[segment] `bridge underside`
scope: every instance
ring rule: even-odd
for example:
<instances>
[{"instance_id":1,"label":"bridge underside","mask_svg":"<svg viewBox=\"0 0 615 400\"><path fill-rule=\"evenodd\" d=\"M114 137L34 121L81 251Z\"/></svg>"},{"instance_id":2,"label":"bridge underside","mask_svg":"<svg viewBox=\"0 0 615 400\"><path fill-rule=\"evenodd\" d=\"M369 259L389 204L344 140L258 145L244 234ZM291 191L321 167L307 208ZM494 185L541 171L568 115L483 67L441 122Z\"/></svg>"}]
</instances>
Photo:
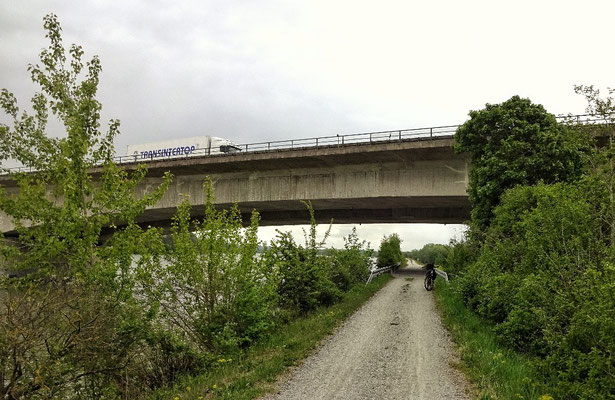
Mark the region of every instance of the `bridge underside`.
<instances>
[{"instance_id":1,"label":"bridge underside","mask_svg":"<svg viewBox=\"0 0 615 400\"><path fill-rule=\"evenodd\" d=\"M337 199L321 199L311 200L317 222L326 223L333 219L334 223L347 224L380 223L433 223L456 224L464 223L469 220L471 208L467 198L463 196L453 196L449 197L392 197ZM260 226L309 224L309 214L304 203L295 200L286 201L246 202L238 204L245 224L249 223L251 210L258 210L260 217ZM175 207L164 209L147 210L138 221L145 226L149 225L165 227L169 226L171 218L176 211ZM203 207L193 207L193 217L203 216ZM229 208L232 204L218 204L217 208Z\"/></svg>"}]
</instances>

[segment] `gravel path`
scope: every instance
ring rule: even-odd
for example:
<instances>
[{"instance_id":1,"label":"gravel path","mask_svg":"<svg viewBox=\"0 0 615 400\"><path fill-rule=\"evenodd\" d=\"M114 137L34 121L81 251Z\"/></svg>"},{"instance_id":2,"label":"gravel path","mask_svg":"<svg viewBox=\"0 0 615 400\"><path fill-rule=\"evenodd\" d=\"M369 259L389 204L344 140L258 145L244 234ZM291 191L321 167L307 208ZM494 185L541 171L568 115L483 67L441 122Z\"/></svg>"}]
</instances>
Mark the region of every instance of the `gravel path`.
<instances>
[{"instance_id":1,"label":"gravel path","mask_svg":"<svg viewBox=\"0 0 615 400\"><path fill-rule=\"evenodd\" d=\"M449 366L453 352L452 346L436 312L432 294L423 289L423 271L414 266L396 273L395 279L390 282L356 313L346 321L336 334L327 340L316 353L309 357L280 384L278 393L266 398L270 400L331 399L417 399L433 400L467 399L463 377Z\"/></svg>"}]
</instances>

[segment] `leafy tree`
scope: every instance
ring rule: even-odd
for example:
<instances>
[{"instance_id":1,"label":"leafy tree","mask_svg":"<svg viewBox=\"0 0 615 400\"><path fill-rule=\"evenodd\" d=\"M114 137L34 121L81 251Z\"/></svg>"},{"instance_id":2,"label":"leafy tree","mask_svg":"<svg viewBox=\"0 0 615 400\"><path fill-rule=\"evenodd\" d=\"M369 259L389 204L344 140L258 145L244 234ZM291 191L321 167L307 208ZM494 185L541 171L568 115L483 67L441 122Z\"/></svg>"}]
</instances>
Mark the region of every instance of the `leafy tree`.
<instances>
[{"instance_id":1,"label":"leafy tree","mask_svg":"<svg viewBox=\"0 0 615 400\"><path fill-rule=\"evenodd\" d=\"M344 291L348 290L351 286L360 282L364 282L369 273L372 251L366 242L360 240L356 232L356 228L353 227L352 232L346 237L344 237L344 250L331 249L329 252L333 262L331 279L337 287Z\"/></svg>"},{"instance_id":2,"label":"leafy tree","mask_svg":"<svg viewBox=\"0 0 615 400\"><path fill-rule=\"evenodd\" d=\"M257 236L259 215L254 211L249 228L243 228L241 214L236 206L228 210L215 210L213 184L208 178L204 184L206 201L203 221L194 220L190 217L191 207L187 199L181 203L172 224L170 238L172 245L167 249L160 236L156 246L150 245L155 251L144 255L140 261L140 284L146 297L160 309L160 315L167 326L171 326L182 338L202 351L209 351L246 345L268 329L276 284L276 277L256 255L259 242Z\"/></svg>"},{"instance_id":3,"label":"leafy tree","mask_svg":"<svg viewBox=\"0 0 615 400\"><path fill-rule=\"evenodd\" d=\"M493 209L499 204L501 196L506 190L518 185L531 185L539 182L552 183L562 181L570 181L579 178L588 162L589 142L586 136L577 130L570 129L560 123L540 105L534 104L528 99L515 96L500 104L487 104L483 110L469 112L470 118L455 133L455 152L467 152L471 155L472 163L468 192L472 207L472 219L479 231L486 228L493 218Z\"/></svg>"},{"instance_id":4,"label":"leafy tree","mask_svg":"<svg viewBox=\"0 0 615 400\"><path fill-rule=\"evenodd\" d=\"M615 367L612 355L615 351L615 319L610 311L615 307L613 293L615 278L615 178L614 146L611 140L589 158L589 167L576 179L570 174L568 182L547 183L541 182L517 186L503 193L478 247L475 238L452 249L447 260L453 270L460 272L457 282L459 292L467 304L483 317L492 322L501 341L518 350L530 354L543 382L552 384L550 391L555 398L612 399L615 385L611 372ZM589 85L574 88L588 100L588 112L598 114L607 123L596 126L573 127L578 131L602 134L612 132L615 110L613 98L602 98L599 91ZM578 157L586 157L586 149L580 145Z\"/></svg>"},{"instance_id":5,"label":"leafy tree","mask_svg":"<svg viewBox=\"0 0 615 400\"><path fill-rule=\"evenodd\" d=\"M405 258L400 248L401 240L397 234L392 234L389 236L385 236L382 241L379 248L378 252L377 261L377 265L380 267L392 266L396 268L403 265Z\"/></svg>"},{"instance_id":6,"label":"leafy tree","mask_svg":"<svg viewBox=\"0 0 615 400\"><path fill-rule=\"evenodd\" d=\"M615 99L611 96L615 95L615 88L607 88L608 95L605 97L601 95L600 90L591 85L588 86L584 85L575 85L574 88L575 93L579 94L584 96L587 102L586 112L589 114L602 117L603 121L611 128L615 121Z\"/></svg>"},{"instance_id":7,"label":"leafy tree","mask_svg":"<svg viewBox=\"0 0 615 400\"><path fill-rule=\"evenodd\" d=\"M600 90L590 86L576 85L575 92L584 96L588 105L586 109L587 113L600 117L601 120L599 124L587 126L589 132L596 136L604 136L608 137L607 143L599 149L596 156L592 160L592 168L600 177L605 184L611 200L615 200L615 144L613 140L613 136L615 128L615 99L612 97L615 93L615 89L607 88L608 95L605 97L601 96ZM615 245L615 201L611 201L608 214L603 215L604 222L610 226L611 238L611 243Z\"/></svg>"},{"instance_id":8,"label":"leafy tree","mask_svg":"<svg viewBox=\"0 0 615 400\"><path fill-rule=\"evenodd\" d=\"M130 353L141 340L146 317L136 303L132 291L134 282L130 265L141 230L134 222L135 217L160 197L166 188L168 179L152 193L140 199L134 197L134 188L145 175L145 168L138 169L131 177L112 163L113 139L119 132L119 121L111 119L106 133L100 130L101 105L96 98L101 65L97 56L83 64L83 50L74 44L67 53L62 45L61 28L54 14L45 17L44 24L51 45L40 53L41 64L29 65L31 77L41 90L32 97L32 112L20 110L14 95L4 88L0 94L0 107L12 120L12 126L0 125L0 159L13 158L37 171L30 174L16 174L12 176L18 187L9 189L0 186L0 210L12 219L16 233L15 239L0 238L0 252L3 266L12 276L0 275L0 397L10 399L29 398L117 398L122 374L131 360ZM66 131L66 138L51 138L45 134L50 113L56 116ZM110 238L101 246L102 227L111 227ZM90 170L98 166L98 184L94 183Z\"/></svg>"}]
</instances>

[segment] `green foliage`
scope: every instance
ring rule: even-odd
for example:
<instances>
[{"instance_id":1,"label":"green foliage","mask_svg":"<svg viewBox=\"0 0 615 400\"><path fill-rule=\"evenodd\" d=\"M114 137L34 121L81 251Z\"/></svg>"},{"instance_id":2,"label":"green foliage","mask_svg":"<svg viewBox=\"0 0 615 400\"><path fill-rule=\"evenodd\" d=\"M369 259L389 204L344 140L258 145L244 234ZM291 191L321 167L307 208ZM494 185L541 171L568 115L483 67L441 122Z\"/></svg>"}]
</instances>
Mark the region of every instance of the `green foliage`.
<instances>
[{"instance_id":1,"label":"green foliage","mask_svg":"<svg viewBox=\"0 0 615 400\"><path fill-rule=\"evenodd\" d=\"M588 104L586 110L588 114L602 117L608 125L612 125L615 120L615 99L611 96L615 95L615 88L607 88L608 95L605 97L601 96L600 90L593 87L593 85L585 86L587 85L575 85L574 88L575 93L579 94L584 96Z\"/></svg>"},{"instance_id":2,"label":"green foliage","mask_svg":"<svg viewBox=\"0 0 615 400\"><path fill-rule=\"evenodd\" d=\"M329 254L332 260L332 264L331 279L336 286L343 291L347 290L352 286L359 283L364 282L369 273L372 251L365 241L361 241L356 233L354 226L352 231L348 236L344 238L344 250L330 249Z\"/></svg>"},{"instance_id":3,"label":"green foliage","mask_svg":"<svg viewBox=\"0 0 615 400\"><path fill-rule=\"evenodd\" d=\"M135 355L135 361L127 372L127 376L130 380L127 383L124 394L128 398L140 398L146 388L152 390L172 384L189 373L194 374L202 373L215 362L214 357L209 353L200 352L188 344L178 335L173 333L166 329L160 329L153 326L148 330L144 344Z\"/></svg>"},{"instance_id":4,"label":"green foliage","mask_svg":"<svg viewBox=\"0 0 615 400\"><path fill-rule=\"evenodd\" d=\"M393 266L396 268L400 266L405 266L406 259L401 250L401 240L397 234L392 234L383 238L378 251L377 264L380 267Z\"/></svg>"},{"instance_id":5,"label":"green foliage","mask_svg":"<svg viewBox=\"0 0 615 400\"><path fill-rule=\"evenodd\" d=\"M454 277L463 272L468 265L474 262L479 252L480 245L473 240L467 234L465 240L452 242L449 246L449 250L446 259L441 262L446 268L446 270L450 277Z\"/></svg>"},{"instance_id":6,"label":"green foliage","mask_svg":"<svg viewBox=\"0 0 615 400\"><path fill-rule=\"evenodd\" d=\"M166 188L169 178L152 193L140 199L134 198L133 189L145 175L145 169L139 169L131 177L112 163L113 139L119 132L119 121L111 120L107 132L100 132L100 103L95 99L101 66L97 56L83 65L81 47L73 45L67 54L62 44L60 26L55 15L48 15L43 22L51 45L40 53L41 65L29 66L32 79L42 90L32 98L33 113L19 110L15 96L4 88L0 94L0 107L13 120L11 127L3 125L0 130L0 158L14 158L37 173L12 175L18 187L9 189L0 186L0 210L11 218L16 230L15 239L0 238L3 269L13 276L0 275L0 397L13 399L62 398L117 398L116 386L127 364L131 362L131 353L143 338L146 316L136 303L132 291L134 285L130 264L141 230L134 222L135 217L160 197ZM50 109L64 127L67 137L50 139L45 133ZM94 185L89 169L100 164L99 184ZM101 246L101 230L108 226L108 240Z\"/></svg>"},{"instance_id":7,"label":"green foliage","mask_svg":"<svg viewBox=\"0 0 615 400\"><path fill-rule=\"evenodd\" d=\"M173 387L160 389L151 395L150 399L163 400L178 398L183 400L222 399L244 400L260 398L265 394L274 392L277 388L274 382L290 368L296 365L312 353L314 348L326 337L332 333L342 322L352 314L391 279L390 275L386 274L375 278L368 286L363 283L354 286L344 294L340 302L330 307L320 307L313 312L280 325L275 331L259 340L238 358L223 358L216 360L215 365L198 375L179 380Z\"/></svg>"},{"instance_id":8,"label":"green foliage","mask_svg":"<svg viewBox=\"0 0 615 400\"><path fill-rule=\"evenodd\" d=\"M311 226L303 246L297 246L289 234L282 234L262 258L257 255L258 214L253 213L250 225L244 228L238 207L219 212L214 206L212 181L204 182L205 210L202 222L191 218L191 206L186 200L179 206L169 236L163 236L161 230L140 228L134 220L163 195L171 178L167 173L161 185L138 199L134 190L147 174L142 166L130 174L112 163L114 137L119 133L119 121L111 120L105 133L100 130L101 104L95 99L101 66L97 57L84 64L82 48L74 44L67 53L62 45L60 25L53 14L44 19L50 46L40 53L41 64L28 67L33 80L42 90L32 98L32 112L19 110L15 96L5 89L0 92L0 107L12 121L12 126L0 125L0 162L12 157L35 172L11 175L15 183L0 188L0 211L10 218L16 229L11 238L0 235L0 399L92 399L143 398L149 390L173 384L189 375L213 370L220 354L240 354L266 335L285 316L302 313L339 301L345 291L353 292L365 276L369 253L354 232L347 238L345 249L328 255L321 252L327 233L321 242L316 239L316 222L310 205ZM63 138L49 138L45 132L50 113L57 117L67 133ZM363 294L375 290L360 283Z\"/></svg>"},{"instance_id":9,"label":"green foliage","mask_svg":"<svg viewBox=\"0 0 615 400\"><path fill-rule=\"evenodd\" d=\"M172 245L167 248L159 235L155 240L149 239L147 244L149 252L144 251L139 263L139 288L144 296L146 306L157 311L158 324L166 329L188 345L201 352L229 351L248 345L271 327L277 277L269 267L256 256L257 246L258 213L253 213L251 224L248 228L243 229L241 215L237 208L219 211L213 205L213 186L210 180L205 180L204 187L206 201L203 221L192 220L190 216L191 205L185 200L181 203L172 225L170 239Z\"/></svg>"},{"instance_id":10,"label":"green foliage","mask_svg":"<svg viewBox=\"0 0 615 400\"><path fill-rule=\"evenodd\" d=\"M605 373L612 368L610 355L615 349L612 333L615 321L606 310L615 307L615 303L610 293L615 271L609 261L610 229L604 223L609 200L604 181L590 177L573 184L537 185L533 187L520 187L507 192L495 212L495 217L486 235L486 240L476 261L470 265L460 281L460 291L466 302L482 316L493 322L501 341L511 347L540 357L536 363L545 378L556 382L558 396L566 397L573 393L582 394L581 398L601 398L615 390L615 382Z\"/></svg>"},{"instance_id":11,"label":"green foliage","mask_svg":"<svg viewBox=\"0 0 615 400\"><path fill-rule=\"evenodd\" d=\"M443 317L443 323L447 328L456 344L462 363L461 368L477 390L473 397L477 399L523 399L532 400L549 399L546 394L553 393L552 387L541 382L531 358L521 355L502 345L489 323L479 317L465 306L458 294L456 281L452 279L451 284L446 284L442 281L437 281L435 293L436 301Z\"/></svg>"},{"instance_id":12,"label":"green foliage","mask_svg":"<svg viewBox=\"0 0 615 400\"><path fill-rule=\"evenodd\" d=\"M518 185L530 185L540 182L550 183L575 180L581 175L587 163L589 150L589 141L586 136L578 130L569 129L560 123L540 105L534 104L528 99L515 96L500 104L487 104L483 110L469 112L470 119L459 128L455 135L455 151L460 152L468 152L471 156L472 164L468 192L472 207L472 219L477 228L482 230L488 226L493 217L493 211L505 191Z\"/></svg>"},{"instance_id":13,"label":"green foliage","mask_svg":"<svg viewBox=\"0 0 615 400\"><path fill-rule=\"evenodd\" d=\"M474 179L474 194L480 194L477 188L486 187L482 194L494 193L494 187L502 194L497 201L477 202L474 223L466 241L453 246L446 261L447 269L459 275L454 288L467 305L492 324L500 343L531 356L535 376L550 386L549 393L555 398L578 399L615 399L615 381L612 376L615 347L614 288L615 268L615 149L611 137L589 158L585 169L581 169L588 154L586 147L570 138L582 138L587 133L602 135L612 132L615 110L613 98L600 98L599 91L590 86L579 86L574 89L589 101L588 112L598 114L607 122L601 126L570 127L562 132L584 132L561 141L548 142L536 141L532 153L538 155L558 151L567 163L561 165L552 158L542 160L546 166L537 169L540 182L533 179L519 180L514 188L500 180L490 181ZM479 162L479 167L489 167L489 141L476 141L466 147ZM505 146L493 154L507 154L514 146L501 140ZM490 109L498 120L507 113L495 106ZM536 123L553 131L552 124ZM544 176L545 170L553 175L549 178ZM560 168L566 168L565 173L556 172Z\"/></svg>"},{"instance_id":14,"label":"green foliage","mask_svg":"<svg viewBox=\"0 0 615 400\"><path fill-rule=\"evenodd\" d=\"M317 226L314 216L314 211L310 204L306 203L310 216L311 222L309 232L304 232L306 243L302 246L296 244L290 232L280 232L267 250L264 257L279 275L279 283L278 290L280 305L285 309L303 314L316 308L321 305L332 305L340 299L341 293L331 280L332 270L332 261L330 257L319 254L319 250L324 244L329 234L330 226L321 241L317 240L316 230Z\"/></svg>"}]
</instances>

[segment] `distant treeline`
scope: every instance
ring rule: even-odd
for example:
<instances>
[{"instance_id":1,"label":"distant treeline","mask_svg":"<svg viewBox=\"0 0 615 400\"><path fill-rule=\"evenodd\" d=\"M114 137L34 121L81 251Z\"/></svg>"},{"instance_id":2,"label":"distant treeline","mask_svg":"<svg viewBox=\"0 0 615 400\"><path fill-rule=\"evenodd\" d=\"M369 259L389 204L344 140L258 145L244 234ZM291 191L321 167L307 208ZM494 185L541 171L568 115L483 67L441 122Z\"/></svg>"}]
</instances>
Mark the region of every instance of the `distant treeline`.
<instances>
[{"instance_id":1,"label":"distant treeline","mask_svg":"<svg viewBox=\"0 0 615 400\"><path fill-rule=\"evenodd\" d=\"M420 249L416 249L406 253L407 257L420 262L424 264L430 263L440 265L444 263L447 257L450 250L450 246L439 244L427 244Z\"/></svg>"}]
</instances>

